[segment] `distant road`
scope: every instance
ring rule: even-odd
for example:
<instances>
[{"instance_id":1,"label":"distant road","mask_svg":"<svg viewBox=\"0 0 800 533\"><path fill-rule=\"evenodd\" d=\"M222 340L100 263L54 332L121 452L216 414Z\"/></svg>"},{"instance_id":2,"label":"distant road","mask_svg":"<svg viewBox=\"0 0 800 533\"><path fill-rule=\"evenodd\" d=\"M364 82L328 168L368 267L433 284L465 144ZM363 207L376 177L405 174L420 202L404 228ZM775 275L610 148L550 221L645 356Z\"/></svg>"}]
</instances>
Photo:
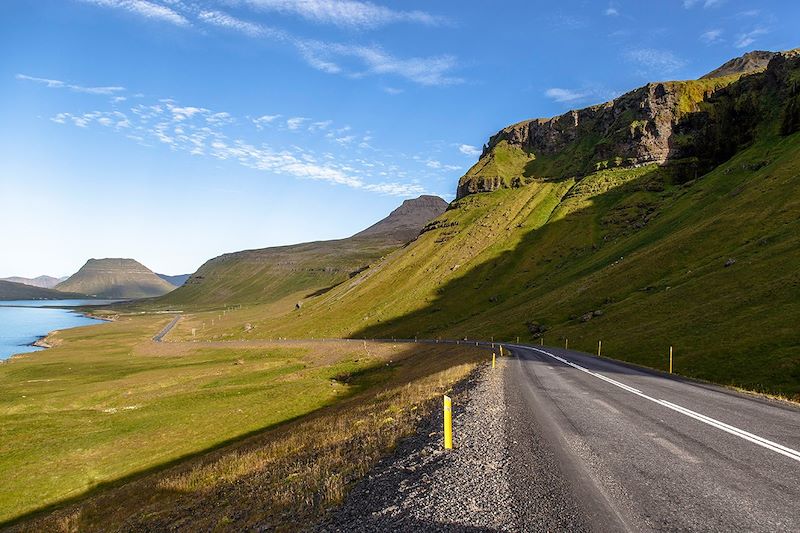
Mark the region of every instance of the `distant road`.
<instances>
[{"instance_id":1,"label":"distant road","mask_svg":"<svg viewBox=\"0 0 800 533\"><path fill-rule=\"evenodd\" d=\"M510 430L519 464L535 464L536 456L525 456L535 449L534 434L545 439L557 453L560 467L571 480L591 522L597 530L800 531L800 409L791 405L743 395L719 387L695 383L637 369L623 364L561 349L532 347L507 345L517 357L508 368L506 395L514 422ZM518 468L517 476L525 477L525 468Z\"/></svg>"},{"instance_id":2,"label":"distant road","mask_svg":"<svg viewBox=\"0 0 800 533\"><path fill-rule=\"evenodd\" d=\"M158 342L162 342L164 336L166 336L169 332L177 323L180 319L182 315L176 315L158 334L153 337L153 341Z\"/></svg>"}]
</instances>

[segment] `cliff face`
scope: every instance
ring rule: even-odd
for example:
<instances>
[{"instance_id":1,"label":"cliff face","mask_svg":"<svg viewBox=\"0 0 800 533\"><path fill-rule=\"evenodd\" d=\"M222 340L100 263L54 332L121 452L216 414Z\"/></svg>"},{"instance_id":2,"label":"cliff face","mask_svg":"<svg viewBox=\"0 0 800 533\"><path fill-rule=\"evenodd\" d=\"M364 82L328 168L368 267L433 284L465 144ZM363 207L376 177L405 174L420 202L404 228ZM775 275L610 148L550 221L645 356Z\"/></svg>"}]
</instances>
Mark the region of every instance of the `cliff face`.
<instances>
[{"instance_id":1,"label":"cliff face","mask_svg":"<svg viewBox=\"0 0 800 533\"><path fill-rule=\"evenodd\" d=\"M554 179L583 176L594 171L616 167L633 167L649 164L682 163L689 166L684 172L694 175L718 163L752 138L754 127L773 111L769 106L776 92L785 93L777 101L791 102L797 91L798 50L772 54L766 69L758 71L764 56L727 63L717 71L733 74L679 82L650 83L607 103L569 112L553 118L528 120L505 128L490 138L479 160L459 182L457 198L473 193L490 191L503 187L518 187L536 179ZM787 130L796 127L789 116ZM783 114L794 115L796 111L784 109Z\"/></svg>"}]
</instances>

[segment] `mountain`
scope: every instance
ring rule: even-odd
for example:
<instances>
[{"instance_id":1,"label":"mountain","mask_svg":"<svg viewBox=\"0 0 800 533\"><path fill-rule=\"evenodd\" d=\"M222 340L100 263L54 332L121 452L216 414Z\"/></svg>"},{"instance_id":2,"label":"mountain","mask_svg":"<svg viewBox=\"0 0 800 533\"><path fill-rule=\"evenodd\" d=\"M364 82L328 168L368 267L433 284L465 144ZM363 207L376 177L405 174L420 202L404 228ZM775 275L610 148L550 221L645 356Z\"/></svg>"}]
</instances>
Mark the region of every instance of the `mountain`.
<instances>
[{"instance_id":1,"label":"mountain","mask_svg":"<svg viewBox=\"0 0 800 533\"><path fill-rule=\"evenodd\" d=\"M501 130L489 140L478 162L459 180L457 200L410 245L380 260L332 290L308 299L302 308L273 318L266 310L253 335L385 337L438 336L539 340L594 352L601 339L605 355L664 369L669 346L675 346L677 372L716 382L800 396L800 343L795 328L800 315L800 88L800 54L797 50L775 54L762 71L697 80L651 83L604 104L569 112L555 118L527 120Z\"/></svg>"},{"instance_id":2,"label":"mountain","mask_svg":"<svg viewBox=\"0 0 800 533\"><path fill-rule=\"evenodd\" d=\"M753 51L743 55L743 56L732 59L716 69L701 77L703 79L729 76L735 74L747 74L764 70L767 66L770 60L779 53L768 51Z\"/></svg>"},{"instance_id":3,"label":"mountain","mask_svg":"<svg viewBox=\"0 0 800 533\"><path fill-rule=\"evenodd\" d=\"M66 292L45 288L4 280L0 280L0 300L19 300L42 299L53 299L51 300L78 298L87 298L82 294Z\"/></svg>"},{"instance_id":4,"label":"mountain","mask_svg":"<svg viewBox=\"0 0 800 533\"><path fill-rule=\"evenodd\" d=\"M156 275L165 281L176 287L182 286L188 279L192 274L171 275L161 274L157 273Z\"/></svg>"},{"instance_id":5,"label":"mountain","mask_svg":"<svg viewBox=\"0 0 800 533\"><path fill-rule=\"evenodd\" d=\"M132 299L159 296L174 290L174 286L159 277L153 272L133 259L109 258L105 259L89 259L81 269L66 280L56 286L57 290L78 292L104 298L117 298Z\"/></svg>"},{"instance_id":6,"label":"mountain","mask_svg":"<svg viewBox=\"0 0 800 533\"><path fill-rule=\"evenodd\" d=\"M45 275L34 278L16 277L0 278L0 280L13 282L41 288L54 288L59 283L67 279L67 277L58 278Z\"/></svg>"},{"instance_id":7,"label":"mountain","mask_svg":"<svg viewBox=\"0 0 800 533\"><path fill-rule=\"evenodd\" d=\"M356 275L376 260L414 239L427 222L445 211L447 203L439 197L421 196L415 199L407 200L387 217L367 229L348 238L244 251L226 254L210 260L200 267L183 286L157 301L166 305L195 305L208 306L237 303L270 303L291 295L300 300L315 293L321 293Z\"/></svg>"}]
</instances>

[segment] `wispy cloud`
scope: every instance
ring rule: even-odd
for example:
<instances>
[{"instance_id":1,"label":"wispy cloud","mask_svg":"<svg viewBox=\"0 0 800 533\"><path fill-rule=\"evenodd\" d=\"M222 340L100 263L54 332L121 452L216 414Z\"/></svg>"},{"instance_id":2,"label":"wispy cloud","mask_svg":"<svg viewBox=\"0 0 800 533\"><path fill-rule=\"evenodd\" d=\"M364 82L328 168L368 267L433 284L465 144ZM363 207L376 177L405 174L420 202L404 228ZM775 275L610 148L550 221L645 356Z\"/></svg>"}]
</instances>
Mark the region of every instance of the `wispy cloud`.
<instances>
[{"instance_id":1,"label":"wispy cloud","mask_svg":"<svg viewBox=\"0 0 800 533\"><path fill-rule=\"evenodd\" d=\"M705 9L721 6L726 0L683 0L683 4L684 8L689 9L693 8L697 5L702 5Z\"/></svg>"},{"instance_id":2,"label":"wispy cloud","mask_svg":"<svg viewBox=\"0 0 800 533\"><path fill-rule=\"evenodd\" d=\"M380 158L379 151L367 144L373 136L355 134L350 126L335 127L333 121L294 117L278 122L280 115L264 115L242 121L229 113L195 105L183 105L171 99L161 99L156 101L138 103L123 112L115 105L113 110L97 110L85 113L60 112L50 118L53 122L85 129L97 127L114 132L145 146L163 146L173 151L184 152L199 157L209 157L217 160L234 162L251 169L268 172L276 177L287 177L320 181L384 195L413 196L426 192L426 188L410 177L408 172ZM341 154L326 152L320 157L307 148L292 145L282 148L268 145L260 140L264 126L270 124L317 134L319 139L337 148ZM352 158L346 154L358 154L360 149L369 149L372 156ZM449 170L451 166L441 164L440 170Z\"/></svg>"},{"instance_id":3,"label":"wispy cloud","mask_svg":"<svg viewBox=\"0 0 800 533\"><path fill-rule=\"evenodd\" d=\"M190 25L188 19L176 11L169 7L144 0L82 0L83 2L93 4L99 6L123 10L146 18L159 20L180 26L186 26ZM172 2L178 4L181 2Z\"/></svg>"},{"instance_id":4,"label":"wispy cloud","mask_svg":"<svg viewBox=\"0 0 800 533\"><path fill-rule=\"evenodd\" d=\"M559 103L570 103L584 100L592 94L586 91L579 91L561 88L550 88L545 91L545 96Z\"/></svg>"},{"instance_id":5,"label":"wispy cloud","mask_svg":"<svg viewBox=\"0 0 800 533\"><path fill-rule=\"evenodd\" d=\"M299 46L310 65L326 72L337 73L343 70L335 61L341 61L348 58L357 60L360 64L352 75L361 76L368 74L386 74L395 75L424 86L442 86L462 83L463 79L454 76L450 73L459 65L455 56L446 55L431 57L400 58L392 55L377 46L364 46L312 41L303 41Z\"/></svg>"},{"instance_id":6,"label":"wispy cloud","mask_svg":"<svg viewBox=\"0 0 800 533\"><path fill-rule=\"evenodd\" d=\"M471 145L465 144L461 144L458 148L461 153L468 156L473 157L481 156L482 150L479 148Z\"/></svg>"},{"instance_id":7,"label":"wispy cloud","mask_svg":"<svg viewBox=\"0 0 800 533\"><path fill-rule=\"evenodd\" d=\"M712 44L721 41L722 39L723 30L719 29L712 29L702 33L700 36L700 40L708 44Z\"/></svg>"},{"instance_id":8,"label":"wispy cloud","mask_svg":"<svg viewBox=\"0 0 800 533\"><path fill-rule=\"evenodd\" d=\"M284 32L263 26L262 25L242 20L222 12L218 11L201 11L198 15L198 19L204 23L240 32L251 37L264 37L269 36L275 38L287 38Z\"/></svg>"},{"instance_id":9,"label":"wispy cloud","mask_svg":"<svg viewBox=\"0 0 800 533\"><path fill-rule=\"evenodd\" d=\"M303 117L292 117L286 120L286 127L290 130L296 130L300 129L303 124L310 119Z\"/></svg>"},{"instance_id":10,"label":"wispy cloud","mask_svg":"<svg viewBox=\"0 0 800 533\"><path fill-rule=\"evenodd\" d=\"M83 86L69 83L59 80L36 77L23 74L18 74L14 77L19 80L30 81L44 85L50 88L65 89L83 93L101 95L111 95L125 91L125 87L115 86L101 86L97 87L89 86Z\"/></svg>"},{"instance_id":11,"label":"wispy cloud","mask_svg":"<svg viewBox=\"0 0 800 533\"><path fill-rule=\"evenodd\" d=\"M769 33L768 29L761 27L757 27L752 30L748 32L742 33L738 35L734 45L737 48L744 48L749 46L755 42L759 36Z\"/></svg>"},{"instance_id":12,"label":"wispy cloud","mask_svg":"<svg viewBox=\"0 0 800 533\"><path fill-rule=\"evenodd\" d=\"M297 16L316 23L330 24L342 27L365 28L375 28L389 24L404 22L415 23L433 26L443 23L445 19L419 10L409 11L398 11L366 1L348 0L243 0L244 3L258 9Z\"/></svg>"},{"instance_id":13,"label":"wispy cloud","mask_svg":"<svg viewBox=\"0 0 800 533\"><path fill-rule=\"evenodd\" d=\"M685 66L686 62L669 50L665 50L649 48L641 48L628 51L624 56L630 61L639 65L642 75L669 75L679 70Z\"/></svg>"},{"instance_id":14,"label":"wispy cloud","mask_svg":"<svg viewBox=\"0 0 800 533\"><path fill-rule=\"evenodd\" d=\"M611 5L610 5L605 9L604 14L607 16L616 16L620 15L618 10L615 6Z\"/></svg>"}]
</instances>

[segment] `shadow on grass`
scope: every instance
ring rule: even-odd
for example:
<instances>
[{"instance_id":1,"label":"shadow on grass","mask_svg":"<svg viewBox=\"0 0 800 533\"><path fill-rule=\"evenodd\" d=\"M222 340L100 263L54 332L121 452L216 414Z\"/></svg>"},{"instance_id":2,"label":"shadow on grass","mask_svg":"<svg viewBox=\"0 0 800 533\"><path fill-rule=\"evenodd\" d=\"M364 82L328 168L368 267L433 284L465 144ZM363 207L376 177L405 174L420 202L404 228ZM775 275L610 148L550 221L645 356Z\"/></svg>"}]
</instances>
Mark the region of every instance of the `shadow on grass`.
<instances>
[{"instance_id":1,"label":"shadow on grass","mask_svg":"<svg viewBox=\"0 0 800 533\"><path fill-rule=\"evenodd\" d=\"M122 507L129 521L158 498L176 502L183 497L192 500L193 494L159 487L158 482L169 476L191 471L195 467L211 464L229 454L242 454L259 449L292 430L299 424L343 412L363 402L368 402L382 391L403 386L462 362L455 357L456 352L442 359L428 357L432 350L442 350L447 348L422 344L414 345L408 344L399 351L392 362L378 360L373 365L333 378L348 385L346 393L304 414L233 437L175 459L108 481L99 483L81 494L60 500L1 523L0 528L13 528L17 526L24 530L36 530L40 520L56 520L48 515L59 511L70 512L72 507L91 516L106 513L116 516L115 506ZM215 491L223 490L231 484L224 481Z\"/></svg>"}]
</instances>

